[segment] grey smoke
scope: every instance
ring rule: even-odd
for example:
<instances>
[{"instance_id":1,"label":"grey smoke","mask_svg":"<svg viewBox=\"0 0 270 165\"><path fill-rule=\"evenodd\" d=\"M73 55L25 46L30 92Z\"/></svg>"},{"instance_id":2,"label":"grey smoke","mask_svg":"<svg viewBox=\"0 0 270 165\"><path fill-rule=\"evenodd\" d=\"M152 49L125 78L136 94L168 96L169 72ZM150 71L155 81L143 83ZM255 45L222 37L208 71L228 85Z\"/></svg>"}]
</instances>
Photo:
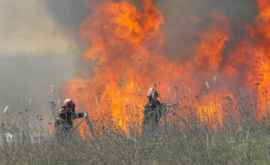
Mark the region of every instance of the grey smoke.
<instances>
[{"instance_id":1,"label":"grey smoke","mask_svg":"<svg viewBox=\"0 0 270 165\"><path fill-rule=\"evenodd\" d=\"M24 101L25 97L33 98L33 102L35 109L42 109L46 110L48 98L47 92L50 84L56 84L60 89L64 83L75 75L77 70L81 70L81 64L79 60L80 55L84 48L79 38L79 31L80 25L84 18L95 8L94 4L98 0L90 0L89 5L87 0L46 0L42 1L32 0L23 1L13 0L0 0L0 78L1 82L0 89L0 109L4 108L3 106L9 105L9 110L19 109ZM189 48L197 42L197 32L207 25L204 23L195 23L189 20L192 16L197 16L205 18L212 12L220 12L225 14L229 19L235 32L241 31L241 25L248 23L252 23L256 14L256 7L255 0L169 0L157 0L159 7L165 15L166 23L163 28L167 38L167 53L171 56L179 56L190 52ZM135 3L140 4L140 0L136 0Z\"/></svg>"},{"instance_id":2,"label":"grey smoke","mask_svg":"<svg viewBox=\"0 0 270 165\"><path fill-rule=\"evenodd\" d=\"M48 94L49 86L52 84L56 85L59 93L66 82L74 76L76 68L74 61L80 55L81 50L72 35L69 35L64 27L59 25L56 21L50 14L47 7L46 1L30 0L25 1L11 0L0 0L0 83L0 109L4 109L7 104L9 107L9 111L24 111L31 99L31 110L38 112L44 112L48 111L49 105L48 101L50 99Z\"/></svg>"},{"instance_id":3,"label":"grey smoke","mask_svg":"<svg viewBox=\"0 0 270 165\"><path fill-rule=\"evenodd\" d=\"M232 40L237 40L240 34L244 33L243 31L246 24L253 24L257 11L256 4L256 0L173 0L167 1L159 0L157 2L162 11L165 13L166 24L164 26L164 30L166 34L167 39L166 44L167 48L167 52L170 56L179 57L184 56L188 56L193 53L194 44L195 46L198 41L198 33L204 29L211 24L210 14L215 13L219 13L224 15L229 19L232 33ZM202 19L202 21L195 22L190 19L196 17Z\"/></svg>"},{"instance_id":4,"label":"grey smoke","mask_svg":"<svg viewBox=\"0 0 270 165\"><path fill-rule=\"evenodd\" d=\"M69 52L78 49L76 44L73 38L65 34L64 29L56 24L55 20L51 18L45 5L45 1L29 0L25 1L9 0L0 0L0 56L14 55L19 56L22 54L41 55L64 55Z\"/></svg>"},{"instance_id":5,"label":"grey smoke","mask_svg":"<svg viewBox=\"0 0 270 165\"><path fill-rule=\"evenodd\" d=\"M62 26L69 30L73 31L75 33L79 32L79 28L83 18L88 14L88 5L87 0L48 0L46 1L47 5L48 13Z\"/></svg>"},{"instance_id":6,"label":"grey smoke","mask_svg":"<svg viewBox=\"0 0 270 165\"><path fill-rule=\"evenodd\" d=\"M162 0L155 0L165 17L166 22L163 28L166 35L166 47L167 53L171 56L186 56L192 54L193 47L198 41L198 32L210 24L211 20L209 18L211 13L222 13L229 19L233 33L239 34L243 33L243 28L245 24L252 24L256 15L256 1L254 0L204 0L172 0L168 1ZM47 6L50 14L61 26L74 35L79 38L79 32L80 24L86 16L94 10L95 10L95 3L100 2L96 0L47 0ZM141 0L128 0L141 8ZM193 22L191 19L195 17L201 18L203 22ZM79 44L83 46L83 43Z\"/></svg>"}]
</instances>

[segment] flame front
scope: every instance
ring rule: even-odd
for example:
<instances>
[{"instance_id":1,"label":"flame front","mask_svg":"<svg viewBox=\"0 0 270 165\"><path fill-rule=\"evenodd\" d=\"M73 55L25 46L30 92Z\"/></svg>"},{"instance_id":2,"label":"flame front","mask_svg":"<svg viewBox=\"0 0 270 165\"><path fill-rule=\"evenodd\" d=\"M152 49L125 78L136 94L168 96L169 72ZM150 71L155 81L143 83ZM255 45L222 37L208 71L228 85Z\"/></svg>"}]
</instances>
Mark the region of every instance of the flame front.
<instances>
[{"instance_id":1,"label":"flame front","mask_svg":"<svg viewBox=\"0 0 270 165\"><path fill-rule=\"evenodd\" d=\"M237 108L239 97L237 88L242 87L246 90L255 92L258 106L256 117L260 119L267 116L270 96L270 59L269 54L270 50L268 45L270 38L270 3L266 0L257 0L259 11L256 25L247 28L248 36L239 41L229 53L225 53L226 46L230 41L230 24L227 18L221 14L211 14L212 23L200 33L198 46L194 47L195 54L190 55L194 58L178 60L168 58L164 52L165 37L162 31L162 27L166 22L161 12L154 4L152 0L142 0L143 7L139 8L131 3L125 1L115 2L101 2L93 14L84 21L81 27L82 38L90 45L83 56L84 60L95 64L89 79L78 78L70 81L66 90L66 94L74 99L81 107L89 112L97 130L101 132L105 127L114 128L128 135L136 133L140 134L143 121L143 109L146 102L146 90L154 83L159 83L158 88L161 94L161 100L167 102L178 102L182 105L177 108L178 115L185 115L184 107L195 112L198 121L214 129L223 128L228 119L228 114L232 115L233 120L239 121L241 116ZM81 127L82 135L85 127ZM190 99L182 99L186 96Z\"/></svg>"}]
</instances>

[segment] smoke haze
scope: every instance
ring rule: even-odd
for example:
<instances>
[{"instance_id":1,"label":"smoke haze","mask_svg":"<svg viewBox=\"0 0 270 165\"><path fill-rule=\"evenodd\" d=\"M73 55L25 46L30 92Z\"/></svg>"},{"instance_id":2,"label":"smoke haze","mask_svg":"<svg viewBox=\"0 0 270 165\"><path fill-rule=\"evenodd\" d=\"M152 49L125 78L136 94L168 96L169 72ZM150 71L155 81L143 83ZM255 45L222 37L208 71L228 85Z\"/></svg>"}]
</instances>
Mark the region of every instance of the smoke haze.
<instances>
[{"instance_id":1,"label":"smoke haze","mask_svg":"<svg viewBox=\"0 0 270 165\"><path fill-rule=\"evenodd\" d=\"M62 55L67 54L71 50L76 49L73 39L66 35L61 27L59 27L49 15L45 3L47 1L29 0L25 1L9 0L0 0L0 41L0 56L29 54L32 55Z\"/></svg>"},{"instance_id":2,"label":"smoke haze","mask_svg":"<svg viewBox=\"0 0 270 165\"><path fill-rule=\"evenodd\" d=\"M0 111L5 105L9 105L10 111L17 110L22 111L25 107L27 101L32 100L32 107L35 111L48 110L49 104L48 106L49 97L48 93L50 84L54 84L59 92L66 81L74 75L77 58L81 52L80 46L76 43L74 35L67 29L72 29L72 25L68 24L60 24L60 18L58 18L58 12L55 16L53 12L62 10L61 6L52 7L59 2L58 0L54 1L49 7L47 1L33 0L22 1L12 0L0 0L0 78L1 82L0 91ZM77 20L77 18L66 16L65 19ZM66 0L60 2L65 5Z\"/></svg>"},{"instance_id":3,"label":"smoke haze","mask_svg":"<svg viewBox=\"0 0 270 165\"><path fill-rule=\"evenodd\" d=\"M156 2L160 5L159 6L164 13L165 17L165 22L164 29L166 36L166 40L167 54L178 57L181 56L188 56L193 53L193 45L196 45L200 32L210 25L214 20L210 19L212 14L219 14L223 15L227 17L230 23L230 29L233 37L232 40L236 40L244 29L246 24L252 24L256 15L257 9L256 0L222 0L224 1L216 0L182 0L164 1L160 0Z\"/></svg>"},{"instance_id":4,"label":"smoke haze","mask_svg":"<svg viewBox=\"0 0 270 165\"><path fill-rule=\"evenodd\" d=\"M0 94L0 107L9 104L18 105L15 104L27 96L34 98L37 104L43 105L47 104L47 92L50 84L57 84L58 88L76 73L80 65L79 57L83 50L83 44L80 40L79 33L80 25L85 16L90 12L88 8L93 8L97 0L90 0L88 5L87 0L29 0L25 1L11 0L0 0L0 77L1 81ZM190 54L193 50L189 49L198 41L198 32L210 22L205 22L211 13L222 13L228 17L233 26L237 24L232 30L238 33L241 28L237 25L242 25L253 20L256 13L256 4L255 0L225 0L221 1L217 0L173 0L169 1L157 0L159 6L165 16L166 21L163 29L166 35L166 52L171 56L180 56ZM135 3L139 5L140 1L136 0ZM14 105L14 110L18 107Z\"/></svg>"}]
</instances>

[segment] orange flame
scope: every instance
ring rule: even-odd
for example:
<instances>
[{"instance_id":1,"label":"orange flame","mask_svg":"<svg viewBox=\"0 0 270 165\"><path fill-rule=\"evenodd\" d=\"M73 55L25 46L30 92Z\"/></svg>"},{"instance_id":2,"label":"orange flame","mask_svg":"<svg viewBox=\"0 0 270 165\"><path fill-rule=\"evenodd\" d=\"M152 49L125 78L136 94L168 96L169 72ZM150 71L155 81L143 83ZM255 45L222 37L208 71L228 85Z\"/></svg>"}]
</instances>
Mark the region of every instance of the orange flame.
<instances>
[{"instance_id":1,"label":"orange flame","mask_svg":"<svg viewBox=\"0 0 270 165\"><path fill-rule=\"evenodd\" d=\"M236 105L237 105L233 94L228 91L219 91L217 92L211 93L202 98L198 103L197 108L197 113L199 121L207 125L211 128L215 130L222 129L224 126L224 122L227 120L235 120L239 119L239 114L236 110ZM230 115L233 114L233 116Z\"/></svg>"},{"instance_id":2,"label":"orange flame","mask_svg":"<svg viewBox=\"0 0 270 165\"><path fill-rule=\"evenodd\" d=\"M75 79L69 82L65 93L76 100L81 107L89 112L91 118L95 124L95 129L100 132L105 128L114 128L128 135L141 133L143 118L143 108L146 101L145 95L148 88L154 83L158 82L161 95L161 100L171 102L180 102L182 107L187 106L194 110L198 120L213 129L223 128L227 120L228 113L234 115L233 120L239 120L241 115L237 108L238 100L237 88L241 86L256 93L258 106L257 115L258 120L263 117L269 112L270 86L270 50L268 45L270 37L270 3L266 0L257 0L259 11L257 23L254 27L250 26L247 31L249 35L236 44L229 54L224 53L231 38L229 20L221 14L215 14L211 16L213 22L200 36L200 41L195 50L194 58L179 61L167 58L163 53L165 37L161 30L165 20L161 12L154 4L152 0L142 0L143 8L141 9L130 3L124 1L116 2L111 1L102 3L97 7L95 12L84 21L81 28L81 35L90 45L83 56L84 60L96 62L93 71L88 79ZM180 109L176 109L180 115L186 115ZM85 125L81 130L81 134L85 134ZM191 101L182 98L187 94ZM259 41L254 44L254 40Z\"/></svg>"}]
</instances>

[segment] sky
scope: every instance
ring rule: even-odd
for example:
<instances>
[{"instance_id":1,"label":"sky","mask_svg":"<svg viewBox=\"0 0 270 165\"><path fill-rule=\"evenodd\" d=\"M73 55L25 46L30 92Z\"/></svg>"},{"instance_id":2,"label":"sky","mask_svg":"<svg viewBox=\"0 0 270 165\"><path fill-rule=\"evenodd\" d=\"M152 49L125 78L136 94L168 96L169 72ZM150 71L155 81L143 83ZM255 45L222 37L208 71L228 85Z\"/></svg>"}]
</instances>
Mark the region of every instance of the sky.
<instances>
[{"instance_id":1,"label":"sky","mask_svg":"<svg viewBox=\"0 0 270 165\"><path fill-rule=\"evenodd\" d=\"M27 100L31 100L34 111L47 111L49 107L48 101L50 101L48 93L50 86L55 85L59 93L66 82L74 76L76 70L77 62L81 52L80 44L76 41L78 37L76 32L79 27L78 22L72 22L74 17L69 18L65 13L70 13L70 8L62 6L72 0L63 0L61 6L57 5L60 0L27 0L23 1L17 0L0 0L0 110L8 104L11 111L22 111L25 107ZM75 24L78 24L75 29ZM72 23L69 23L70 19Z\"/></svg>"},{"instance_id":2,"label":"sky","mask_svg":"<svg viewBox=\"0 0 270 165\"><path fill-rule=\"evenodd\" d=\"M65 32L65 29L57 23L57 21L53 18L48 9L46 0L28 0L24 1L12 0L0 0L0 56L7 56L34 55L38 56L43 55L65 55L72 51L76 50L78 48L73 38Z\"/></svg>"}]
</instances>

